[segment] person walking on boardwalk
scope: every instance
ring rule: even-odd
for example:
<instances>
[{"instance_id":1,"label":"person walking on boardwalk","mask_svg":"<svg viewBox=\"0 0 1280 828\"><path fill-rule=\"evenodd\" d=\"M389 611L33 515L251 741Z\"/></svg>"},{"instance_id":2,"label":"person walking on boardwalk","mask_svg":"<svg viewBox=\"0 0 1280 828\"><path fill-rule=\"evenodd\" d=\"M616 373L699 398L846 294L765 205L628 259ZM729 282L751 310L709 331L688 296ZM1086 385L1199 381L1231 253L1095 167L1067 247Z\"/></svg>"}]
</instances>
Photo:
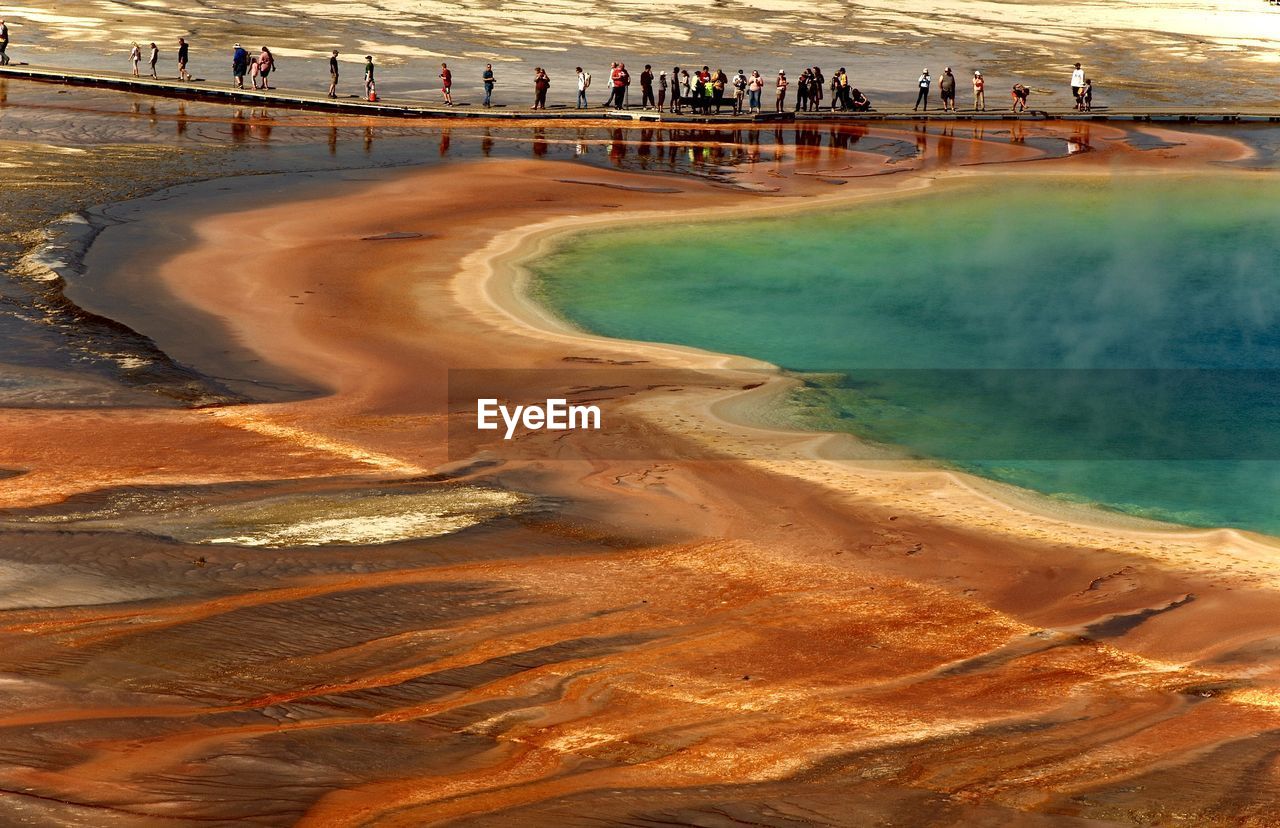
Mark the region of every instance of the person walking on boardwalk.
<instances>
[{"instance_id":1,"label":"person walking on boardwalk","mask_svg":"<svg viewBox=\"0 0 1280 828\"><path fill-rule=\"evenodd\" d=\"M778 77L776 83L776 94L775 111L781 114L784 110L785 99L789 83L784 70L779 70Z\"/></svg>"},{"instance_id":2,"label":"person walking on boardwalk","mask_svg":"<svg viewBox=\"0 0 1280 828\"><path fill-rule=\"evenodd\" d=\"M492 95L496 79L493 71L492 64L486 64L486 68L482 74L482 79L484 90L484 95L483 106L487 107L491 107L492 103Z\"/></svg>"},{"instance_id":3,"label":"person walking on boardwalk","mask_svg":"<svg viewBox=\"0 0 1280 828\"><path fill-rule=\"evenodd\" d=\"M715 102L716 114L721 114L721 110L724 98L724 94L728 83L728 77L721 69L717 69L712 78L711 85L711 95Z\"/></svg>"},{"instance_id":4,"label":"person walking on boardwalk","mask_svg":"<svg viewBox=\"0 0 1280 828\"><path fill-rule=\"evenodd\" d=\"M734 93L734 115L741 115L745 109L746 93L748 84L748 80L743 69L739 69L732 82Z\"/></svg>"},{"instance_id":5,"label":"person walking on boardwalk","mask_svg":"<svg viewBox=\"0 0 1280 828\"><path fill-rule=\"evenodd\" d=\"M244 78L248 71L249 61L248 53L238 42L234 46L232 58L233 80L234 88L243 89Z\"/></svg>"},{"instance_id":6,"label":"person walking on boardwalk","mask_svg":"<svg viewBox=\"0 0 1280 828\"><path fill-rule=\"evenodd\" d=\"M591 77L589 73L585 72L581 66L576 67L577 97L577 103L576 108L581 109L589 108L587 92L590 86L591 81Z\"/></svg>"},{"instance_id":7,"label":"person walking on boardwalk","mask_svg":"<svg viewBox=\"0 0 1280 828\"><path fill-rule=\"evenodd\" d=\"M328 98L337 99L337 88L339 80L339 51L335 49L331 53L329 60L329 65L330 83L327 94Z\"/></svg>"},{"instance_id":8,"label":"person walking on boardwalk","mask_svg":"<svg viewBox=\"0 0 1280 828\"><path fill-rule=\"evenodd\" d=\"M140 77L141 48L138 43L133 42L130 52L130 58L132 65L132 77Z\"/></svg>"},{"instance_id":9,"label":"person walking on boardwalk","mask_svg":"<svg viewBox=\"0 0 1280 828\"><path fill-rule=\"evenodd\" d=\"M1081 87L1079 100L1080 102L1080 110L1084 112L1092 112L1093 85L1092 80L1086 78L1082 87Z\"/></svg>"},{"instance_id":10,"label":"person walking on boardwalk","mask_svg":"<svg viewBox=\"0 0 1280 828\"><path fill-rule=\"evenodd\" d=\"M365 59L366 61L363 77L366 89L366 100L373 101L377 100L374 59L368 54Z\"/></svg>"},{"instance_id":11,"label":"person walking on boardwalk","mask_svg":"<svg viewBox=\"0 0 1280 828\"><path fill-rule=\"evenodd\" d=\"M152 42L149 47L149 60L150 76L154 79L158 79L158 72L159 50L156 43Z\"/></svg>"},{"instance_id":12,"label":"person walking on boardwalk","mask_svg":"<svg viewBox=\"0 0 1280 828\"><path fill-rule=\"evenodd\" d=\"M441 89L445 105L449 106L453 105L451 94L452 78L452 73L446 63L441 63L442 68L438 76L441 83Z\"/></svg>"},{"instance_id":13,"label":"person walking on boardwalk","mask_svg":"<svg viewBox=\"0 0 1280 828\"><path fill-rule=\"evenodd\" d=\"M7 49L9 45L10 39L9 29L5 20L0 19L0 65L7 65L11 62L7 54Z\"/></svg>"},{"instance_id":14,"label":"person walking on boardwalk","mask_svg":"<svg viewBox=\"0 0 1280 828\"><path fill-rule=\"evenodd\" d=\"M1013 104L1012 111L1016 112L1021 111L1025 111L1030 89L1025 84L1017 83L1012 88L1012 92Z\"/></svg>"},{"instance_id":15,"label":"person walking on boardwalk","mask_svg":"<svg viewBox=\"0 0 1280 828\"><path fill-rule=\"evenodd\" d=\"M1076 101L1075 109L1080 109L1079 99L1081 89L1085 83L1085 73L1080 63L1076 62L1071 77L1071 92L1073 100Z\"/></svg>"},{"instance_id":16,"label":"person walking on boardwalk","mask_svg":"<svg viewBox=\"0 0 1280 828\"><path fill-rule=\"evenodd\" d=\"M640 76L640 82L642 89L642 108L647 109L653 108L656 105L653 86L654 78L651 65L646 64Z\"/></svg>"},{"instance_id":17,"label":"person walking on boardwalk","mask_svg":"<svg viewBox=\"0 0 1280 828\"><path fill-rule=\"evenodd\" d=\"M607 83L608 85L608 95L606 101L601 104L602 107L610 107L614 104L615 92L614 81L618 71L618 62L611 62Z\"/></svg>"},{"instance_id":18,"label":"person walking on boardwalk","mask_svg":"<svg viewBox=\"0 0 1280 828\"><path fill-rule=\"evenodd\" d=\"M747 84L749 100L749 105L751 114L759 114L761 110L761 100L764 83L763 79L758 70L753 70L752 74Z\"/></svg>"},{"instance_id":19,"label":"person walking on boardwalk","mask_svg":"<svg viewBox=\"0 0 1280 828\"><path fill-rule=\"evenodd\" d=\"M665 70L661 70L658 75L657 111L661 112L665 111L666 101L669 83L667 74Z\"/></svg>"},{"instance_id":20,"label":"person walking on boardwalk","mask_svg":"<svg viewBox=\"0 0 1280 828\"><path fill-rule=\"evenodd\" d=\"M679 113L682 109L681 102L682 90L681 81L682 73L679 66L674 66L670 77L671 89L671 98L670 111L673 113Z\"/></svg>"},{"instance_id":21,"label":"person walking on boardwalk","mask_svg":"<svg viewBox=\"0 0 1280 828\"><path fill-rule=\"evenodd\" d=\"M257 60L258 72L261 78L261 87L264 91L270 89L269 82L269 76L276 68L273 55L269 49L264 45Z\"/></svg>"},{"instance_id":22,"label":"person walking on boardwalk","mask_svg":"<svg viewBox=\"0 0 1280 828\"><path fill-rule=\"evenodd\" d=\"M189 60L189 45L183 37L179 37L178 42L177 55L178 75L180 80L186 82L190 82L192 77L187 68Z\"/></svg>"},{"instance_id":23,"label":"person walking on boardwalk","mask_svg":"<svg viewBox=\"0 0 1280 828\"><path fill-rule=\"evenodd\" d=\"M535 96L534 110L546 110L546 98L550 83L549 75L540 67L536 67L534 80Z\"/></svg>"},{"instance_id":24,"label":"person walking on boardwalk","mask_svg":"<svg viewBox=\"0 0 1280 828\"><path fill-rule=\"evenodd\" d=\"M973 78L974 111L985 111L985 81L980 70L975 70Z\"/></svg>"},{"instance_id":25,"label":"person walking on boardwalk","mask_svg":"<svg viewBox=\"0 0 1280 828\"><path fill-rule=\"evenodd\" d=\"M950 67L946 67L942 76L939 81L940 95L945 111L955 112L956 84L956 79Z\"/></svg>"},{"instance_id":26,"label":"person walking on boardwalk","mask_svg":"<svg viewBox=\"0 0 1280 828\"><path fill-rule=\"evenodd\" d=\"M926 67L920 76L918 83L918 94L913 111L918 111L922 104L927 113L928 98L931 82L929 71Z\"/></svg>"},{"instance_id":27,"label":"person walking on boardwalk","mask_svg":"<svg viewBox=\"0 0 1280 828\"><path fill-rule=\"evenodd\" d=\"M682 114L685 102L692 108L696 107L696 102L691 100L693 96L693 78L687 69L680 71L679 94L675 111Z\"/></svg>"}]
</instances>

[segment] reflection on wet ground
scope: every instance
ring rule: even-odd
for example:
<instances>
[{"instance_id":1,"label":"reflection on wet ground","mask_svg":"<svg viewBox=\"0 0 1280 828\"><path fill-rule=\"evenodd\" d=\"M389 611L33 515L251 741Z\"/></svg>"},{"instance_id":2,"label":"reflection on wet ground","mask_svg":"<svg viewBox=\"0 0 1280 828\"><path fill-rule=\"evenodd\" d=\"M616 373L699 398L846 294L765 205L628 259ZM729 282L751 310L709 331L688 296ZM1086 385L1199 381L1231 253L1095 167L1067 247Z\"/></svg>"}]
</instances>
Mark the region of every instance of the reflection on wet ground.
<instances>
[{"instance_id":1,"label":"reflection on wet ground","mask_svg":"<svg viewBox=\"0 0 1280 828\"><path fill-rule=\"evenodd\" d=\"M1027 158L1057 157L1089 146L1089 125L1080 125L1075 140L1035 125L1001 126L794 125L700 129L607 124L579 126L435 125L412 121L370 123L298 112L239 108L0 81L7 141L0 144L6 186L0 193L0 271L5 274L0 306L0 363L4 370L0 399L10 405L208 405L242 400L242 395L172 362L131 331L81 310L63 297L60 280L81 270L83 250L113 217L86 208L146 196L181 182L228 176L386 168L480 158L529 157L573 161L593 166L706 178L730 186L766 192L778 189L778 176L795 174L838 185L853 177L931 166L984 163L984 148L1018 143L1034 150Z\"/></svg>"}]
</instances>

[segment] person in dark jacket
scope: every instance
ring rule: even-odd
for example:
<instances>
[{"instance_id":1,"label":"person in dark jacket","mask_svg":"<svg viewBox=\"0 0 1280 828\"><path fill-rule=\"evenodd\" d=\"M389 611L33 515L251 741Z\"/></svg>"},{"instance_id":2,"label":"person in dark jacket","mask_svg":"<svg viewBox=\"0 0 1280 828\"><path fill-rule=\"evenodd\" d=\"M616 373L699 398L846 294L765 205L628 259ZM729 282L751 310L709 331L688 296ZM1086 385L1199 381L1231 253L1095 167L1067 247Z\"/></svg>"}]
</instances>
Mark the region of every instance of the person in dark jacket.
<instances>
[{"instance_id":1,"label":"person in dark jacket","mask_svg":"<svg viewBox=\"0 0 1280 828\"><path fill-rule=\"evenodd\" d=\"M807 111L809 97L810 95L810 84L811 78L809 70L805 68L801 72L797 80L796 87L797 90L796 95L795 112L799 112L803 110Z\"/></svg>"},{"instance_id":2,"label":"person in dark jacket","mask_svg":"<svg viewBox=\"0 0 1280 828\"><path fill-rule=\"evenodd\" d=\"M249 65L249 56L247 51L237 42L233 48L232 64L234 83L235 88L243 89L244 78L248 71Z\"/></svg>"},{"instance_id":3,"label":"person in dark jacket","mask_svg":"<svg viewBox=\"0 0 1280 828\"><path fill-rule=\"evenodd\" d=\"M1013 104L1012 111L1016 112L1020 111L1025 111L1030 91L1029 87L1021 83L1017 83L1012 88L1012 94Z\"/></svg>"},{"instance_id":4,"label":"person in dark jacket","mask_svg":"<svg viewBox=\"0 0 1280 828\"><path fill-rule=\"evenodd\" d=\"M651 65L646 64L640 76L640 84L642 88L642 107L646 109L656 106L653 86L654 78Z\"/></svg>"},{"instance_id":5,"label":"person in dark jacket","mask_svg":"<svg viewBox=\"0 0 1280 828\"><path fill-rule=\"evenodd\" d=\"M367 54L364 75L364 80L366 88L366 100L372 101L377 99L375 75L375 66L373 57Z\"/></svg>"},{"instance_id":6,"label":"person in dark jacket","mask_svg":"<svg viewBox=\"0 0 1280 828\"><path fill-rule=\"evenodd\" d=\"M496 81L495 75L493 71L492 64L486 64L486 68L482 74L482 80L484 91L484 95L483 106L488 107L492 106L492 95Z\"/></svg>"},{"instance_id":7,"label":"person in dark jacket","mask_svg":"<svg viewBox=\"0 0 1280 828\"><path fill-rule=\"evenodd\" d=\"M550 83L549 75L540 67L536 67L535 72L534 86L535 88L535 102L532 108L536 110L546 110L546 98Z\"/></svg>"}]
</instances>

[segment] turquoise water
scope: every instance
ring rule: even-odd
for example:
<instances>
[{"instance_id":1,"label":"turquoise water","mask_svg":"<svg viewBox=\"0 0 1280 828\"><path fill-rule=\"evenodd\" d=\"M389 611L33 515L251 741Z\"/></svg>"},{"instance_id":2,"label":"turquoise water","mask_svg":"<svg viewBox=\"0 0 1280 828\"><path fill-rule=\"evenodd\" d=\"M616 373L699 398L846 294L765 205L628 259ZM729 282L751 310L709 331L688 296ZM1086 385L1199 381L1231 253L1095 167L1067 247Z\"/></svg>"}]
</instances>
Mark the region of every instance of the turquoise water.
<instances>
[{"instance_id":1,"label":"turquoise water","mask_svg":"<svg viewBox=\"0 0 1280 828\"><path fill-rule=\"evenodd\" d=\"M749 220L625 228L573 237L533 267L543 299L582 328L621 338L678 343L767 360L809 378L787 413L805 427L842 431L1057 497L1196 526L1235 526L1280 535L1280 187L1266 178L1206 177L1085 179L993 178L882 204Z\"/></svg>"}]
</instances>

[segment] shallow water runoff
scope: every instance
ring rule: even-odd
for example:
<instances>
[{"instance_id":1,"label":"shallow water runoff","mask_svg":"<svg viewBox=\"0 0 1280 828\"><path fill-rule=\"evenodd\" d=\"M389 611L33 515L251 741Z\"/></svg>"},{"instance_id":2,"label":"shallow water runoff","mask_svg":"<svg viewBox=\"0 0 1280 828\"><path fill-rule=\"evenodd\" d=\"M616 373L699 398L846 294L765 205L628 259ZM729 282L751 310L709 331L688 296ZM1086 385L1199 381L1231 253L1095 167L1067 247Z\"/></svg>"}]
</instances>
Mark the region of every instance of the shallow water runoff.
<instances>
[{"instance_id":1,"label":"shallow water runoff","mask_svg":"<svg viewBox=\"0 0 1280 828\"><path fill-rule=\"evenodd\" d=\"M1066 500L1193 526L1232 526L1280 536L1280 198L1280 186L1268 175L1005 177L942 184L930 192L864 206L791 213L763 219L634 226L570 237L533 266L540 296L574 325L613 337L675 343L768 360L807 380L781 414L802 427L849 432L876 443Z\"/></svg>"}]
</instances>

